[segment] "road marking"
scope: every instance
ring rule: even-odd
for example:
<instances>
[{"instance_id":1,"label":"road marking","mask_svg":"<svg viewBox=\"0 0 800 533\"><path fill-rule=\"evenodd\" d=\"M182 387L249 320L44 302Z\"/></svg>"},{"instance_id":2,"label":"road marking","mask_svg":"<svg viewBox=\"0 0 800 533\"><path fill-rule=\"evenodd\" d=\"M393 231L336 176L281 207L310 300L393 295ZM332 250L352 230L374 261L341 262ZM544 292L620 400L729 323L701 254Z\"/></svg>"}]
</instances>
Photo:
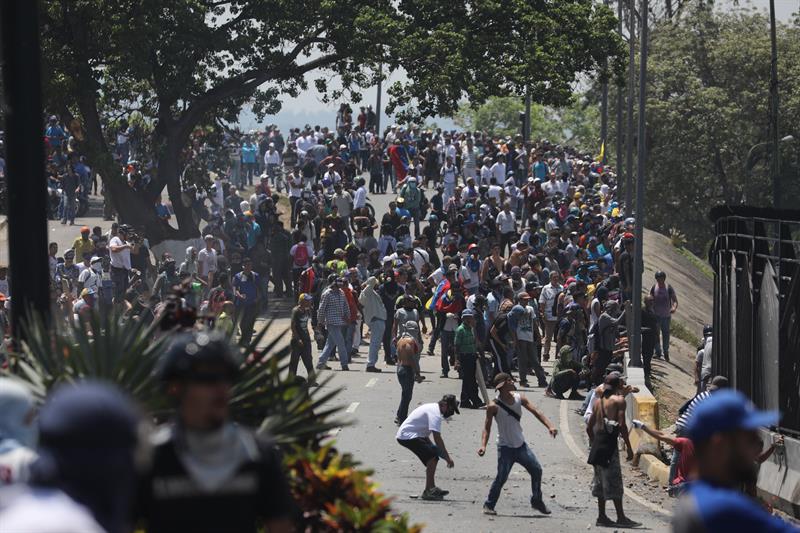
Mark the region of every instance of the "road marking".
<instances>
[{"instance_id":1,"label":"road marking","mask_svg":"<svg viewBox=\"0 0 800 533\"><path fill-rule=\"evenodd\" d=\"M560 407L560 428L563 436L568 447L578 459L585 461L587 454L578 446L571 433L569 428L568 413L568 402L562 399ZM657 505L650 502L626 486L623 493L637 503L651 510L666 516L673 516L670 512Z\"/></svg>"},{"instance_id":2,"label":"road marking","mask_svg":"<svg viewBox=\"0 0 800 533\"><path fill-rule=\"evenodd\" d=\"M371 388L375 386L377 384L378 380L377 378L372 378L366 383L365 387L367 388Z\"/></svg>"},{"instance_id":3,"label":"road marking","mask_svg":"<svg viewBox=\"0 0 800 533\"><path fill-rule=\"evenodd\" d=\"M352 402L348 407L345 412L349 414L350 414L354 413L360 404L359 402Z\"/></svg>"}]
</instances>

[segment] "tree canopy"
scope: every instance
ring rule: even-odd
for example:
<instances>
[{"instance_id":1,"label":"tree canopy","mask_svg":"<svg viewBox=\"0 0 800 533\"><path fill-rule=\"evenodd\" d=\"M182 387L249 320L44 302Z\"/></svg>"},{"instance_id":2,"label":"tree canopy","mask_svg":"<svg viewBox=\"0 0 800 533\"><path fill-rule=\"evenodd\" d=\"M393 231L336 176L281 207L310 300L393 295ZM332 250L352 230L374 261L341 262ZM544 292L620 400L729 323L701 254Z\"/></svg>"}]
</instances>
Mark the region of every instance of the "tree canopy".
<instances>
[{"instance_id":1,"label":"tree canopy","mask_svg":"<svg viewBox=\"0 0 800 533\"><path fill-rule=\"evenodd\" d=\"M392 85L388 110L406 119L453 114L464 99L480 103L491 95L523 94L528 89L537 103L556 104L567 102L577 75L606 76L603 66L610 56L613 73L622 70L621 42L614 32L615 20L610 9L591 0L487 2L480 0L451 4L430 0L121 0L40 0L47 110L67 118L78 117L84 131L88 153L110 187L112 197L122 219L147 224L155 240L196 236L196 224L180 201L180 176L187 139L197 126L215 121L234 121L243 103L250 102L259 116L277 112L281 97L313 89L330 101L359 100L358 91L375 83L381 63L386 72L404 68L409 80ZM152 193L168 189L180 228L177 232L158 226L154 216L144 220L146 203L131 197L112 164L105 124L136 109L153 124L152 149L159 162ZM332 89L329 79L341 79L341 89ZM306 74L314 80L310 88Z\"/></svg>"},{"instance_id":2,"label":"tree canopy","mask_svg":"<svg viewBox=\"0 0 800 533\"><path fill-rule=\"evenodd\" d=\"M648 61L647 114L648 147L646 201L648 227L664 232L676 227L687 236L690 249L703 254L712 236L708 214L711 207L722 203L772 206L767 147L769 128L768 118L770 67L769 22L765 15L749 11L720 12L699 4L684 9L681 16L657 22L652 29ZM800 201L800 130L800 26L796 21L791 25L779 25L778 35L780 110L779 137L794 136L781 144L783 207ZM752 174L745 169L755 145ZM613 135L607 146L614 146L614 120L610 120Z\"/></svg>"}]
</instances>

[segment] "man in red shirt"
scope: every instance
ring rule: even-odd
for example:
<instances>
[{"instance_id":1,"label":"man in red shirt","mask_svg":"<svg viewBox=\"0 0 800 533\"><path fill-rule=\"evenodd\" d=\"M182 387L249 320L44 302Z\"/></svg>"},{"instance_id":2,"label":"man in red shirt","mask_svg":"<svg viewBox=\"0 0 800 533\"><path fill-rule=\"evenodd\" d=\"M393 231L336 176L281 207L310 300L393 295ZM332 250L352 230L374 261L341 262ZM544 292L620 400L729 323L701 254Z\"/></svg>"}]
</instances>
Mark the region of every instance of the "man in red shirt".
<instances>
[{"instance_id":1,"label":"man in red shirt","mask_svg":"<svg viewBox=\"0 0 800 533\"><path fill-rule=\"evenodd\" d=\"M682 493L685 487L685 483L692 480L696 477L696 465L694 447L693 443L690 439L683 437L669 437L660 431L650 428L638 420L634 420L633 425L659 441L664 442L674 448L680 455L677 466L675 478L669 480L670 486L670 494L676 496Z\"/></svg>"}]
</instances>

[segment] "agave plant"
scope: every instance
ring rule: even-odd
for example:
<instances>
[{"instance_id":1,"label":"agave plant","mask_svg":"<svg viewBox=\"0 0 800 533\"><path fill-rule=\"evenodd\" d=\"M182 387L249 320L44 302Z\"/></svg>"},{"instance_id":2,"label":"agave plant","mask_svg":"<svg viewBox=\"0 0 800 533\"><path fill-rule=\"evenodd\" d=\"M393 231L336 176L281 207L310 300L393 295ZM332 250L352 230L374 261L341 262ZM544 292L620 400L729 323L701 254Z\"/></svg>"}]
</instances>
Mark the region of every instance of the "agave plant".
<instances>
[{"instance_id":1,"label":"agave plant","mask_svg":"<svg viewBox=\"0 0 800 533\"><path fill-rule=\"evenodd\" d=\"M25 338L15 353L10 354L7 367L3 372L28 383L38 397L42 400L51 389L61 383L90 378L112 382L129 393L154 420L162 421L170 415L172 407L162 388L156 372L159 361L169 346L170 332L162 332L158 324L147 325L138 321L124 321L118 313L94 313L81 322L55 320L48 324L33 313L24 325ZM316 443L331 429L341 425L333 416L339 409L330 403L339 391L320 388L309 388L307 383L288 376L289 347L277 347L287 332L269 336L275 325L270 321L258 332L247 346L238 346L244 363L232 391L231 412L233 420L269 433L279 444Z\"/></svg>"}]
</instances>

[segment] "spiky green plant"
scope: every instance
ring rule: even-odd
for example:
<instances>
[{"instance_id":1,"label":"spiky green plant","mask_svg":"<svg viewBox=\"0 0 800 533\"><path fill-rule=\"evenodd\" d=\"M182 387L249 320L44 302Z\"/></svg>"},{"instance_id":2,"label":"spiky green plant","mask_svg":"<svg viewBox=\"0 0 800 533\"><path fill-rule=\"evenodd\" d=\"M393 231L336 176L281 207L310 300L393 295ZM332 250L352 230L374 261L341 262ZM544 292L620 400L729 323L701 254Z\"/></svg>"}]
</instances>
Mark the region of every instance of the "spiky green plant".
<instances>
[{"instance_id":1,"label":"spiky green plant","mask_svg":"<svg viewBox=\"0 0 800 533\"><path fill-rule=\"evenodd\" d=\"M136 321L123 321L118 313L93 313L80 323L56 319L48 324L35 314L24 323L25 340L21 342L18 350L9 356L8 367L2 372L27 382L38 397L44 398L51 389L61 383L91 378L112 382L130 394L149 415L159 422L169 417L172 407L156 374L158 362L169 346L173 332L162 332L157 324L149 325ZM247 346L236 345L244 362L239 377L232 390L231 413L237 422L265 431L280 444L318 442L330 429L343 425L333 417L340 407L331 406L331 401L338 393L337 389L311 388L304 382L288 376L289 347L277 347L287 332L268 336L274 326L271 320L258 332Z\"/></svg>"}]
</instances>

